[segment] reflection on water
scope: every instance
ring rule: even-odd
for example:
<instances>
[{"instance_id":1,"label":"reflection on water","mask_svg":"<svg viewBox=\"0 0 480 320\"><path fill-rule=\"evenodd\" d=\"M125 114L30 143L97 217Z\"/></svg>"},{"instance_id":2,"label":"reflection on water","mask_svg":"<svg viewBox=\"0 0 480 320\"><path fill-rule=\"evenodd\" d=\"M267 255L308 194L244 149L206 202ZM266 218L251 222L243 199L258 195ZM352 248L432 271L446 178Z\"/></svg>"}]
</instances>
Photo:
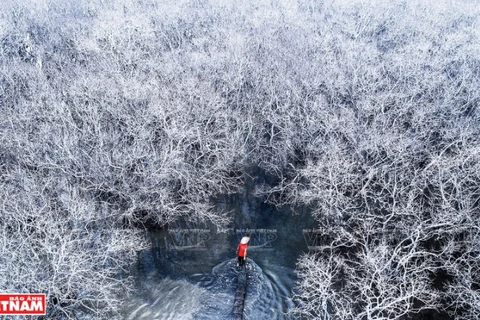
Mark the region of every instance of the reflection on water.
<instances>
[{"instance_id":1,"label":"reflection on water","mask_svg":"<svg viewBox=\"0 0 480 320\"><path fill-rule=\"evenodd\" d=\"M186 281L180 281L167 278L160 280L153 275L143 283L142 290L135 295L130 301L125 311L125 319L131 320L150 319L160 319L164 320L173 319L195 319L194 315L200 308L200 300L205 294L205 290L197 286Z\"/></svg>"},{"instance_id":2,"label":"reflection on water","mask_svg":"<svg viewBox=\"0 0 480 320\"><path fill-rule=\"evenodd\" d=\"M139 319L227 319L231 318L237 278L236 259L230 259L215 266L210 273L204 273L194 274L179 280L174 280L167 278L160 280L154 276L147 277L141 285L142 287L131 301L125 311L125 318L130 320ZM286 314L293 305L289 298L292 285L294 281L293 271L283 267L273 266L263 269L250 258L247 262L247 293L245 302L244 319L294 319Z\"/></svg>"},{"instance_id":3,"label":"reflection on water","mask_svg":"<svg viewBox=\"0 0 480 320\"><path fill-rule=\"evenodd\" d=\"M135 298L126 306L123 319L231 319L237 278L235 253L239 239L248 234L251 238L248 251L249 273L247 281L248 285L244 310L244 319L259 320L293 319L292 315L287 315L293 304L290 297L296 280L294 270L298 255L308 250L308 239L304 235L306 229L315 227L311 214L306 208L298 208L294 211L287 207L278 208L267 204L252 194L255 185L262 182L247 179L244 192L236 195L222 196L217 199L218 211L232 212L233 222L224 230L219 230L207 225L199 225L180 221L169 225L168 229L150 232L152 247L139 253ZM259 177L258 173L252 173L251 177Z\"/></svg>"}]
</instances>

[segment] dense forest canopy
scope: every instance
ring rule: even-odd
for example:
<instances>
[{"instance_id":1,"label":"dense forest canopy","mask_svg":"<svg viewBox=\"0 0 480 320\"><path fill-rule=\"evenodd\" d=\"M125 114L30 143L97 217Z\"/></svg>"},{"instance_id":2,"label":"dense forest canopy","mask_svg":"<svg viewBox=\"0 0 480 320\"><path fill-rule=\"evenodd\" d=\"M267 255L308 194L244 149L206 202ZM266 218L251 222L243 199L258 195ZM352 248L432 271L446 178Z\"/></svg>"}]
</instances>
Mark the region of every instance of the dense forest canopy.
<instances>
[{"instance_id":1,"label":"dense forest canopy","mask_svg":"<svg viewBox=\"0 0 480 320\"><path fill-rule=\"evenodd\" d=\"M279 178L280 184L259 186L257 192L278 205L308 205L317 219L322 246L300 257L296 314L306 318L329 319L414 319L430 314L455 319L475 319L480 312L480 136L480 8L476 1L249 1L155 1L151 0L33 1L7 0L0 3L0 247L0 287L2 292L45 292L49 300L47 318L82 318L87 313L106 319L119 310L122 302L116 293L133 288L128 269L138 250L148 245L142 234L143 227L162 226L181 218L223 226L230 220L228 214L213 210L212 199L219 194L235 193L242 184L248 167L256 166Z\"/></svg>"}]
</instances>

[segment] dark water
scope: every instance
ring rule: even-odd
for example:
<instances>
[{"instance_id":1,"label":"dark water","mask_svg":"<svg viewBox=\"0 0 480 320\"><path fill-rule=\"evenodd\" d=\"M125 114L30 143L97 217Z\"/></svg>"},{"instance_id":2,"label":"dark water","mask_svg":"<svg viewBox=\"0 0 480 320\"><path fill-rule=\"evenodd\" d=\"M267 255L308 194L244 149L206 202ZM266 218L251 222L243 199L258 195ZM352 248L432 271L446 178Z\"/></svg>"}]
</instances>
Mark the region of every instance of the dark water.
<instances>
[{"instance_id":1,"label":"dark water","mask_svg":"<svg viewBox=\"0 0 480 320\"><path fill-rule=\"evenodd\" d=\"M251 196L248 186L243 194L220 198L217 202L217 209L233 212L233 221L226 229L218 230L211 226L194 225L187 223L170 224L169 229L150 233L152 248L140 253L136 272L137 288L130 302L126 304L123 316L126 319L231 319L237 277L236 264L236 248L240 238L247 234L251 237L248 254L248 269L247 290L244 313L244 319L295 319L289 312L293 306L291 296L296 278L294 270L298 255L308 250L308 242L303 231L315 225L308 211L298 209L294 212L291 208L276 208L263 202L263 199Z\"/></svg>"},{"instance_id":2,"label":"dark water","mask_svg":"<svg viewBox=\"0 0 480 320\"><path fill-rule=\"evenodd\" d=\"M213 268L212 272L207 274L194 274L184 279L175 280L168 278L164 278L158 281L151 278L143 284L143 295L139 295L129 306L125 316L130 319L231 319L237 274L235 261L233 259L222 263ZM293 305L289 299L290 289L294 281L289 271L282 267L267 271L251 260L248 265L247 290L244 313L244 319L293 319L293 317L285 314ZM282 274L281 278L276 275L277 272Z\"/></svg>"},{"instance_id":3,"label":"dark water","mask_svg":"<svg viewBox=\"0 0 480 320\"><path fill-rule=\"evenodd\" d=\"M153 272L138 282L138 290L124 312L125 319L227 319L231 318L237 278L236 259L229 259L213 267L211 271L180 276L176 274L166 275ZM295 279L293 269L272 264L262 267L250 258L247 262L247 290L244 313L244 319L295 319L287 313L293 306L290 296Z\"/></svg>"}]
</instances>

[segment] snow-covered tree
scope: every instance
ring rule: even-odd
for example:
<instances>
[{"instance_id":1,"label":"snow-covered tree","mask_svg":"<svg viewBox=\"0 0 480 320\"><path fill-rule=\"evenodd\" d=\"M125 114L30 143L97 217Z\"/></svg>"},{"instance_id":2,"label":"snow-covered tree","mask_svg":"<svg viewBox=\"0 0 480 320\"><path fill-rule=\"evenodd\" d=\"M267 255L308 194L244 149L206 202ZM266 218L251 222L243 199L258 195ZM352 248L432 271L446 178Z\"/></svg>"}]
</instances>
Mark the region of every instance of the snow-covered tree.
<instances>
[{"instance_id":1,"label":"snow-covered tree","mask_svg":"<svg viewBox=\"0 0 480 320\"><path fill-rule=\"evenodd\" d=\"M131 288L128 270L137 250L146 245L140 233L144 227L162 227L180 219L226 225L230 216L213 210L213 199L220 194L237 192L250 165L277 176L280 183L258 189L273 204L309 205L318 222L322 246L299 259L298 313L306 317L342 319L402 319L432 311L472 320L478 312L479 167L479 57L478 9L474 1L287 1L82 1L7 1L0 3L0 180L3 203L0 209L2 256L0 286L3 291L46 291L51 302L48 317L79 317L78 312L89 311L104 319L119 308L118 291Z\"/></svg>"}]
</instances>

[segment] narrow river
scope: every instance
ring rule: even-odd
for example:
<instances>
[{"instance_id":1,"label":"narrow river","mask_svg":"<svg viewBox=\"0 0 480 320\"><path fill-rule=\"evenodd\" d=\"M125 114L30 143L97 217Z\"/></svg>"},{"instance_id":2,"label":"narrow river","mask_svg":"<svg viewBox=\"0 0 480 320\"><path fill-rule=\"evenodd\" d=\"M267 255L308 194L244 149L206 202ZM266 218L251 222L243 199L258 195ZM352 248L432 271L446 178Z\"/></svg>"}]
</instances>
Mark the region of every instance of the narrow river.
<instances>
[{"instance_id":1,"label":"narrow river","mask_svg":"<svg viewBox=\"0 0 480 320\"><path fill-rule=\"evenodd\" d=\"M137 319L231 319L237 278L236 261L236 247L242 236L247 235L251 237L248 254L247 290L244 313L244 319L249 320L296 319L290 312L294 304L291 298L296 278L294 270L298 256L308 250L309 240L304 231L313 226L314 222L307 210L293 211L289 208L278 209L265 203L261 200L245 193L241 195L225 197L218 202L219 209L234 211L234 219L229 228L220 231L210 227L179 224L168 229L150 233L152 248L140 253L136 274L137 289L125 307L123 318L132 320Z\"/></svg>"}]
</instances>

